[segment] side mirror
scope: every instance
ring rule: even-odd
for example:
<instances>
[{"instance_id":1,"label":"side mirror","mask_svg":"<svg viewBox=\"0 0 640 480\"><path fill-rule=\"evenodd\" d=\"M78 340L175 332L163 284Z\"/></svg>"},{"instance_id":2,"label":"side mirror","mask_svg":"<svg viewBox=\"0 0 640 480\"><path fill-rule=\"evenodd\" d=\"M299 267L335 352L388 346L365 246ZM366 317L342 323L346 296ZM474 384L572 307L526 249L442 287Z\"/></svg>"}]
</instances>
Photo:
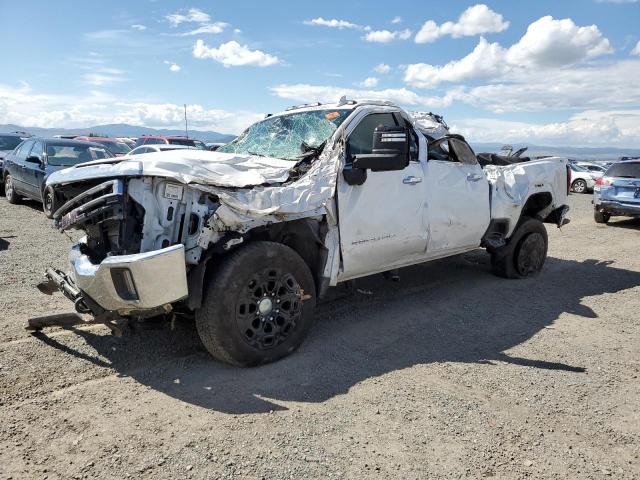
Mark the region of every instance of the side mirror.
<instances>
[{"instance_id":1,"label":"side mirror","mask_svg":"<svg viewBox=\"0 0 640 480\"><path fill-rule=\"evenodd\" d=\"M28 156L25 161L30 163L41 164L44 162L38 157L36 156Z\"/></svg>"},{"instance_id":2,"label":"side mirror","mask_svg":"<svg viewBox=\"0 0 640 480\"><path fill-rule=\"evenodd\" d=\"M408 127L399 127L379 126L374 130L373 137L373 148L371 154L365 154L355 155L353 161L353 169L369 169L373 171L383 171L402 170L408 166L410 159L409 144L410 132Z\"/></svg>"}]
</instances>

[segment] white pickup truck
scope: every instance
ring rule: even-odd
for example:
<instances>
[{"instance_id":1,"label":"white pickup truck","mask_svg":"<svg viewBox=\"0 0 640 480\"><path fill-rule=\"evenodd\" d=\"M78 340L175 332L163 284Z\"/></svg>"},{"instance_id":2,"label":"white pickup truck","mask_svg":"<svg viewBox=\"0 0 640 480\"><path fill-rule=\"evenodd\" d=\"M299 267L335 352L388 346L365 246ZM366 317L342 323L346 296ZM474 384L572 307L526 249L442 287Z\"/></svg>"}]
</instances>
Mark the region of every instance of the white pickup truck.
<instances>
[{"instance_id":1,"label":"white pickup truck","mask_svg":"<svg viewBox=\"0 0 640 480\"><path fill-rule=\"evenodd\" d=\"M310 329L316 302L330 286L357 278L485 247L491 256L494 273L509 278L524 278L540 272L547 254L547 233L542 221L560 226L566 222L568 184L565 158L549 158L505 165L492 161L493 155L477 157L463 138L442 128L424 129L409 113L389 102L341 100L337 103L297 106L253 124L235 140L215 151L179 150L88 162L50 175L47 184L56 191L54 220L59 230L80 229L87 235L71 249L69 273L49 268L41 288L47 294L59 289L74 302L77 310L107 324L125 319L140 319L175 312L195 315L196 327L205 346L215 358L237 365L256 365L281 358L298 348Z\"/></svg>"}]
</instances>

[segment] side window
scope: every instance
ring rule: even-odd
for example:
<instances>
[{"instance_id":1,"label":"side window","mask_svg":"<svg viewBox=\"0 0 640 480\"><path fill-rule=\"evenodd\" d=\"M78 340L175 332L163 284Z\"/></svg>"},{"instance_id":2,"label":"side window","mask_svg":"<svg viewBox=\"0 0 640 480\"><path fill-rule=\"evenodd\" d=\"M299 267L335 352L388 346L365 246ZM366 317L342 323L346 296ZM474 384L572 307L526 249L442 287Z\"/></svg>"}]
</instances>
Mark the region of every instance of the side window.
<instances>
[{"instance_id":1,"label":"side window","mask_svg":"<svg viewBox=\"0 0 640 480\"><path fill-rule=\"evenodd\" d=\"M33 156L39 158L41 162L43 158L44 149L44 144L40 141L36 141L33 147L29 153L28 156Z\"/></svg>"},{"instance_id":2,"label":"side window","mask_svg":"<svg viewBox=\"0 0 640 480\"><path fill-rule=\"evenodd\" d=\"M16 160L23 161L25 160L34 143L34 141L32 140L28 140L23 143L19 148L16 153Z\"/></svg>"},{"instance_id":3,"label":"side window","mask_svg":"<svg viewBox=\"0 0 640 480\"><path fill-rule=\"evenodd\" d=\"M449 141L451 150L459 162L466 164L474 165L478 163L476 156L473 151L470 147L466 142L456 138L450 138Z\"/></svg>"},{"instance_id":4,"label":"side window","mask_svg":"<svg viewBox=\"0 0 640 480\"><path fill-rule=\"evenodd\" d=\"M376 114L371 114L362 119L356 127L351 133L348 140L348 149L349 155L368 154L372 153L373 145L373 134L376 127L381 126L397 126L394 116L390 113L378 113Z\"/></svg>"}]
</instances>

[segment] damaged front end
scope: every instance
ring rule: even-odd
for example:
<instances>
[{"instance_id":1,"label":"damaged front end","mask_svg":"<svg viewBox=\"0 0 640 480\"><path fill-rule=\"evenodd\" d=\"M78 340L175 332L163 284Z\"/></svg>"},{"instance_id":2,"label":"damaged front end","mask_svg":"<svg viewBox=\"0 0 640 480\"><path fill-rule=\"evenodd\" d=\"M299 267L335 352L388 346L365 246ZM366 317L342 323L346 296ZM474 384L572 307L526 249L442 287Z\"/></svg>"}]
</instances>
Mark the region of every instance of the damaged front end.
<instances>
[{"instance_id":1,"label":"damaged front end","mask_svg":"<svg viewBox=\"0 0 640 480\"><path fill-rule=\"evenodd\" d=\"M57 187L57 193L66 198L72 197L54 213L55 224L61 231L82 230L86 234L71 250L69 257L70 271L66 273L52 269L46 271L48 285L40 288L46 293L51 293L53 286L74 302L78 313L89 313L97 317L134 316L150 316L170 311L173 304L188 297L187 274L189 267L199 263L203 250L198 240L208 218L216 211L218 205L216 196L159 177L111 179L96 185L77 183Z\"/></svg>"}]
</instances>

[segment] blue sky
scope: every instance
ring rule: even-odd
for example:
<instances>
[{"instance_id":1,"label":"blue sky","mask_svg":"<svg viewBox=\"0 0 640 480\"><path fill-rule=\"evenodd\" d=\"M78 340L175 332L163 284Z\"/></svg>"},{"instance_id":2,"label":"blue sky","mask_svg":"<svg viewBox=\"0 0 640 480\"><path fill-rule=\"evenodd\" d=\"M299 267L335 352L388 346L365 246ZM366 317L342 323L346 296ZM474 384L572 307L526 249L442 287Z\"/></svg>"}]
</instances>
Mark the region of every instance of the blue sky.
<instances>
[{"instance_id":1,"label":"blue sky","mask_svg":"<svg viewBox=\"0 0 640 480\"><path fill-rule=\"evenodd\" d=\"M412 1L234 2L122 1L96 2L0 0L1 38L4 68L0 77L0 123L16 123L27 126L74 127L120 122L159 127L180 127L183 103L189 104L189 117L196 128L236 133L263 115L303 101L335 101L342 94L364 98L388 98L416 111L436 111L473 141L527 141L538 144L640 146L640 2L631 0L489 1L482 3L463 1Z\"/></svg>"}]
</instances>

